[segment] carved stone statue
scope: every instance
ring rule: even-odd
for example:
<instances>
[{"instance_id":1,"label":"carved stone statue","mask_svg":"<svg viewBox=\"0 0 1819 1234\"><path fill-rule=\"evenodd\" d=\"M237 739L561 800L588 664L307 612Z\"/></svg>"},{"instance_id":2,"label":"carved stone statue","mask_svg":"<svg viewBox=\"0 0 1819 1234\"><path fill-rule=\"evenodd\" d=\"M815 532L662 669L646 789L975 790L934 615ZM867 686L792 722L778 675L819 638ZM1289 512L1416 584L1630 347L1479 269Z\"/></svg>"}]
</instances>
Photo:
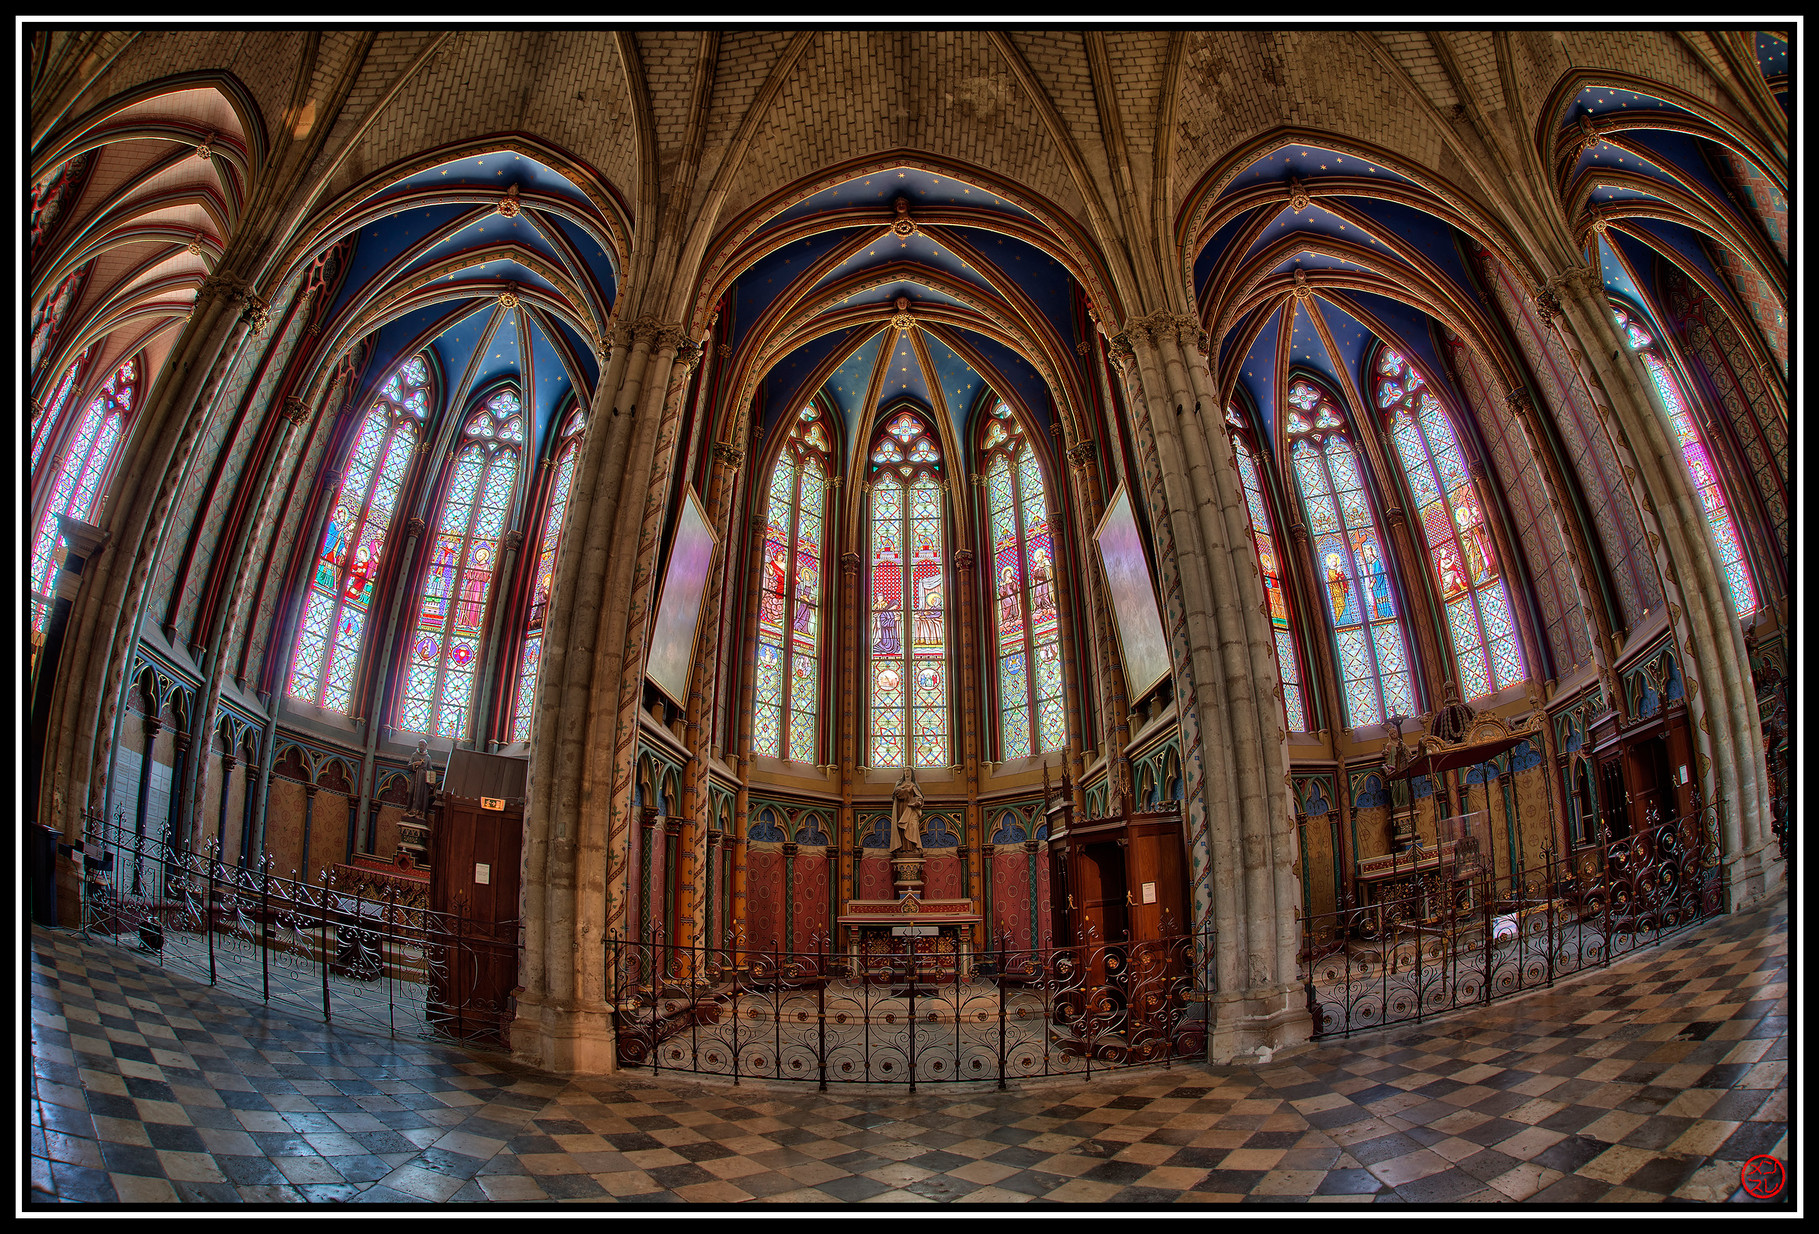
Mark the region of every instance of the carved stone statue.
<instances>
[{"instance_id":1,"label":"carved stone statue","mask_svg":"<svg viewBox=\"0 0 1819 1234\"><path fill-rule=\"evenodd\" d=\"M416 749L407 764L410 776L411 793L408 814L425 818L433 802L435 774L430 762L426 740L420 738Z\"/></svg>"},{"instance_id":2,"label":"carved stone statue","mask_svg":"<svg viewBox=\"0 0 1819 1234\"><path fill-rule=\"evenodd\" d=\"M893 834L897 842L892 852L921 852L923 794L914 781L912 771L906 769L894 788L893 794L895 805L893 824Z\"/></svg>"}]
</instances>

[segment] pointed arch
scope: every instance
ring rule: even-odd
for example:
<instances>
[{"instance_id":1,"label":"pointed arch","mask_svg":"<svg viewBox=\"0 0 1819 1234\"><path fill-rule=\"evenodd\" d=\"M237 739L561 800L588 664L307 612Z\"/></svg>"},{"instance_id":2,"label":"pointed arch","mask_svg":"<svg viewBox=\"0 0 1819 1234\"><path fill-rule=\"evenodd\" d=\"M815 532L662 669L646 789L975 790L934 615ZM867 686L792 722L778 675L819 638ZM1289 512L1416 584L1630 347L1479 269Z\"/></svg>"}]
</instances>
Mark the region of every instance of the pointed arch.
<instances>
[{"instance_id":1,"label":"pointed arch","mask_svg":"<svg viewBox=\"0 0 1819 1234\"><path fill-rule=\"evenodd\" d=\"M475 677L480 665L486 611L501 538L510 514L525 435L519 388L514 381L483 394L469 410L443 496L411 636L396 715L400 729L459 740L466 737Z\"/></svg>"},{"instance_id":2,"label":"pointed arch","mask_svg":"<svg viewBox=\"0 0 1819 1234\"><path fill-rule=\"evenodd\" d=\"M978 472L984 479L996 654L1000 757L1006 761L1063 748L1067 740L1058 598L1057 555L1041 460L1022 424L1004 400L993 393L986 416L974 417L978 427Z\"/></svg>"},{"instance_id":3,"label":"pointed arch","mask_svg":"<svg viewBox=\"0 0 1819 1234\"><path fill-rule=\"evenodd\" d=\"M869 766L946 767L951 761L945 570L945 468L937 430L926 417L899 403L880 416L868 453L870 587L867 656L870 727Z\"/></svg>"},{"instance_id":4,"label":"pointed arch","mask_svg":"<svg viewBox=\"0 0 1819 1234\"><path fill-rule=\"evenodd\" d=\"M825 409L811 400L800 408L774 461L765 499L766 509L754 685L752 752L774 758L815 763L821 746L818 723L823 639L823 598L831 477L835 475L835 441Z\"/></svg>"},{"instance_id":5,"label":"pointed arch","mask_svg":"<svg viewBox=\"0 0 1819 1234\"><path fill-rule=\"evenodd\" d=\"M391 524L425 429L439 402L433 367L426 354L411 355L391 373L373 399L356 434L305 595L286 692L293 699L345 713L352 704L357 669Z\"/></svg>"},{"instance_id":6,"label":"pointed arch","mask_svg":"<svg viewBox=\"0 0 1819 1234\"><path fill-rule=\"evenodd\" d=\"M510 740L522 743L530 739L545 626L555 580L555 566L560 546L567 503L580 456L588 414L578 406L568 412L549 462L554 474L545 498L542 526L513 699Z\"/></svg>"},{"instance_id":7,"label":"pointed arch","mask_svg":"<svg viewBox=\"0 0 1819 1234\"><path fill-rule=\"evenodd\" d=\"M1290 459L1311 536L1316 578L1326 589L1346 724L1352 728L1381 723L1390 715L1410 716L1417 711L1407 643L1390 578L1390 568L1343 412L1331 391L1307 375L1292 376L1287 391L1286 429Z\"/></svg>"}]
</instances>

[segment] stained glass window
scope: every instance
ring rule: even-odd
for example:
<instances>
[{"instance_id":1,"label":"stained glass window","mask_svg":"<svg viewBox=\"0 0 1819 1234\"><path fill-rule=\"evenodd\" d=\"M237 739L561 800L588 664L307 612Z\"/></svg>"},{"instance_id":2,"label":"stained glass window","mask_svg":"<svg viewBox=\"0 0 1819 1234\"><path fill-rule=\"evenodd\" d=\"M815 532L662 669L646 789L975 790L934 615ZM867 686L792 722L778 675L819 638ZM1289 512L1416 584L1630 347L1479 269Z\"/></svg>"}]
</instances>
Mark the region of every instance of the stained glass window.
<instances>
[{"instance_id":1,"label":"stained glass window","mask_svg":"<svg viewBox=\"0 0 1819 1234\"><path fill-rule=\"evenodd\" d=\"M287 692L293 698L344 713L351 707L355 675L390 525L422 432L430 414L430 368L423 355L409 357L389 376L358 427L304 600Z\"/></svg>"},{"instance_id":2,"label":"stained glass window","mask_svg":"<svg viewBox=\"0 0 1819 1234\"><path fill-rule=\"evenodd\" d=\"M136 404L141 370L137 355L120 365L86 406L61 457L51 493L33 540L29 583L33 632L42 636L52 602L64 544L57 519L59 514L90 522L114 452L124 432L125 421Z\"/></svg>"},{"instance_id":3,"label":"stained glass window","mask_svg":"<svg viewBox=\"0 0 1819 1234\"><path fill-rule=\"evenodd\" d=\"M810 404L800 409L774 466L767 495L754 698L753 751L766 756L808 762L816 760L821 632L821 603L831 454L819 407Z\"/></svg>"},{"instance_id":4,"label":"stained glass window","mask_svg":"<svg viewBox=\"0 0 1819 1234\"><path fill-rule=\"evenodd\" d=\"M527 741L530 737L543 638L554 581L554 569L561 538L564 514L579 456L586 419L585 411L575 410L564 425L553 454L555 474L548 493L530 605L513 702L512 741Z\"/></svg>"},{"instance_id":5,"label":"stained glass window","mask_svg":"<svg viewBox=\"0 0 1819 1234\"><path fill-rule=\"evenodd\" d=\"M433 734L459 740L464 737L481 653L485 613L501 540L510 511L523 440L523 423L518 392L507 386L489 396L470 416L459 444L429 550L429 561L406 656L407 667L396 723L407 732Z\"/></svg>"},{"instance_id":6,"label":"stained glass window","mask_svg":"<svg viewBox=\"0 0 1819 1234\"><path fill-rule=\"evenodd\" d=\"M1747 565L1737 528L1723 493L1715 460L1694 422L1678 384L1656 346L1650 332L1625 309L1613 305L1614 316L1632 348L1639 352L1667 409L1674 434L1691 475L1723 571L1735 614L1744 618L1758 607L1757 593Z\"/></svg>"},{"instance_id":7,"label":"stained glass window","mask_svg":"<svg viewBox=\"0 0 1819 1234\"><path fill-rule=\"evenodd\" d=\"M1232 439L1251 522L1254 542L1271 621L1287 726L1290 731L1307 732L1307 719L1297 652L1290 624L1288 594L1281 577L1281 567L1260 475L1254 459L1243 438L1233 432ZM1243 423L1235 412L1228 412L1228 422Z\"/></svg>"},{"instance_id":8,"label":"stained glass window","mask_svg":"<svg viewBox=\"0 0 1819 1234\"><path fill-rule=\"evenodd\" d=\"M949 766L948 694L941 458L934 432L920 417L904 411L887 419L870 453L870 526L869 683L871 726L870 766Z\"/></svg>"},{"instance_id":9,"label":"stained glass window","mask_svg":"<svg viewBox=\"0 0 1819 1234\"><path fill-rule=\"evenodd\" d=\"M1039 460L1007 405L999 400L992 409L984 431L981 465L986 481L997 650L1001 758L1007 760L1062 748L1066 742L1054 544Z\"/></svg>"},{"instance_id":10,"label":"stained glass window","mask_svg":"<svg viewBox=\"0 0 1819 1234\"><path fill-rule=\"evenodd\" d=\"M1379 410L1384 412L1414 500L1416 515L1439 586L1465 699L1483 698L1525 676L1508 594L1488 521L1484 498L1471 478L1447 413L1421 373L1396 351L1383 347L1375 361L1375 395Z\"/></svg>"},{"instance_id":11,"label":"stained glass window","mask_svg":"<svg viewBox=\"0 0 1819 1234\"><path fill-rule=\"evenodd\" d=\"M83 350L66 370L47 400L42 404L33 403L31 470L35 473L44 449L57 435L64 407L82 376L93 348L92 344Z\"/></svg>"},{"instance_id":12,"label":"stained glass window","mask_svg":"<svg viewBox=\"0 0 1819 1234\"><path fill-rule=\"evenodd\" d=\"M1339 406L1328 391L1299 378L1290 384L1286 425L1292 466L1310 531L1317 585L1324 589L1329 602L1348 728L1380 723L1389 715L1415 715L1415 701L1404 635L1397 614L1387 560Z\"/></svg>"}]
</instances>

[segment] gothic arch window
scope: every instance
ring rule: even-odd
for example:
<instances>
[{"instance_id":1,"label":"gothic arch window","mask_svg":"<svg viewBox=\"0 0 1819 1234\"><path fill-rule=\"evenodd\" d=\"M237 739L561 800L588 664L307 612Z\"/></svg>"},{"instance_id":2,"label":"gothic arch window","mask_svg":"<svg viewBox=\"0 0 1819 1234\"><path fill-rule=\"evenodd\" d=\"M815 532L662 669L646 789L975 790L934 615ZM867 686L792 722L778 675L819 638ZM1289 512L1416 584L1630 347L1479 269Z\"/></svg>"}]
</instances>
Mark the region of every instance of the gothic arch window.
<instances>
[{"instance_id":1,"label":"gothic arch window","mask_svg":"<svg viewBox=\"0 0 1819 1234\"><path fill-rule=\"evenodd\" d=\"M1525 677L1510 602L1482 493L1472 480L1448 414L1422 374L1395 350L1385 347L1378 351L1373 372L1374 397L1397 450L1439 589L1465 699L1485 697Z\"/></svg>"},{"instance_id":2,"label":"gothic arch window","mask_svg":"<svg viewBox=\"0 0 1819 1234\"><path fill-rule=\"evenodd\" d=\"M137 355L120 364L89 402L71 434L54 479L48 501L33 540L30 580L32 630L42 636L54 593L62 540L56 516L61 515L92 522L106 475L124 431L126 421L138 399L141 377L141 359Z\"/></svg>"},{"instance_id":3,"label":"gothic arch window","mask_svg":"<svg viewBox=\"0 0 1819 1234\"><path fill-rule=\"evenodd\" d=\"M870 592L867 651L870 712L870 766L936 767L949 765L948 661L946 644L942 457L934 429L916 414L901 410L886 416L868 454Z\"/></svg>"},{"instance_id":4,"label":"gothic arch window","mask_svg":"<svg viewBox=\"0 0 1819 1234\"><path fill-rule=\"evenodd\" d=\"M1290 457L1311 537L1317 585L1325 590L1337 651L1337 662L1348 728L1380 723L1389 715L1413 715L1416 709L1405 639L1398 617L1388 563L1366 493L1362 474L1337 401L1322 387L1299 377L1289 383L1286 427Z\"/></svg>"},{"instance_id":5,"label":"gothic arch window","mask_svg":"<svg viewBox=\"0 0 1819 1234\"><path fill-rule=\"evenodd\" d=\"M807 762L816 760L820 654L822 649L822 580L826 558L825 539L832 446L820 409L812 402L800 409L777 458L767 492L754 698L753 749L756 754Z\"/></svg>"},{"instance_id":6,"label":"gothic arch window","mask_svg":"<svg viewBox=\"0 0 1819 1234\"><path fill-rule=\"evenodd\" d=\"M424 354L406 359L388 378L360 423L322 540L310 584L306 589L287 691L291 698L344 713L350 709L355 675L389 529L422 433L431 415L431 372Z\"/></svg>"},{"instance_id":7,"label":"gothic arch window","mask_svg":"<svg viewBox=\"0 0 1819 1234\"><path fill-rule=\"evenodd\" d=\"M511 507L524 437L519 394L510 384L486 396L466 421L443 498L407 654L408 665L398 710L398 726L410 732L433 734L458 740L464 737L482 646L485 613L501 540Z\"/></svg>"},{"instance_id":8,"label":"gothic arch window","mask_svg":"<svg viewBox=\"0 0 1819 1234\"><path fill-rule=\"evenodd\" d=\"M42 405L33 402L31 470L35 474L45 448L57 435L65 406L83 375L93 348L92 343L80 353L66 370L47 400Z\"/></svg>"},{"instance_id":9,"label":"gothic arch window","mask_svg":"<svg viewBox=\"0 0 1819 1234\"><path fill-rule=\"evenodd\" d=\"M997 663L1001 758L1008 760L1063 748L1066 735L1054 544L1040 463L1019 422L1002 400L996 401L984 423L980 462L986 486Z\"/></svg>"},{"instance_id":10,"label":"gothic arch window","mask_svg":"<svg viewBox=\"0 0 1819 1234\"><path fill-rule=\"evenodd\" d=\"M532 591L513 702L512 742L527 741L530 737L543 637L554 581L554 570L562 533L565 510L580 452L587 414L579 409L572 411L563 427L552 456L555 473L548 493Z\"/></svg>"},{"instance_id":11,"label":"gothic arch window","mask_svg":"<svg viewBox=\"0 0 1819 1234\"><path fill-rule=\"evenodd\" d=\"M1270 616L1287 728L1296 732L1309 731L1299 659L1291 626L1289 598L1281 576L1281 564L1261 477L1253 455L1241 433L1246 423L1234 406L1227 411L1227 422L1245 494L1256 552Z\"/></svg>"},{"instance_id":12,"label":"gothic arch window","mask_svg":"<svg viewBox=\"0 0 1819 1234\"><path fill-rule=\"evenodd\" d=\"M1646 366L1668 412L1673 431L1691 476L1725 577L1734 613L1745 618L1758 608L1757 591L1746 562L1737 527L1724 494L1714 458L1694 422L1680 388L1651 333L1632 312L1613 303L1613 313L1620 329Z\"/></svg>"}]
</instances>

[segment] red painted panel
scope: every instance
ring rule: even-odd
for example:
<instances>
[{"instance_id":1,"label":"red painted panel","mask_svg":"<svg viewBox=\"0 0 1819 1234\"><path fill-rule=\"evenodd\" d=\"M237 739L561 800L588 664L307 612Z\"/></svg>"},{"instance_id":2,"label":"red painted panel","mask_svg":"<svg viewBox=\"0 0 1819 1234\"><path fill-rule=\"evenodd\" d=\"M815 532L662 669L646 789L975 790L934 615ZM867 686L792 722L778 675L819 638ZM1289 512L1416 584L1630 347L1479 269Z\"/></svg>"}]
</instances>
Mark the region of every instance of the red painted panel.
<instances>
[{"instance_id":1,"label":"red painted panel","mask_svg":"<svg viewBox=\"0 0 1819 1234\"><path fill-rule=\"evenodd\" d=\"M994 943L1008 931L1011 949L1026 950L1030 947L1028 868L1028 857L1020 851L995 853L991 860L992 896L992 935Z\"/></svg>"},{"instance_id":2,"label":"red painted panel","mask_svg":"<svg viewBox=\"0 0 1819 1234\"><path fill-rule=\"evenodd\" d=\"M927 856L924 868L923 899L958 899L964 896L960 858L950 850L935 850Z\"/></svg>"},{"instance_id":3,"label":"red painted panel","mask_svg":"<svg viewBox=\"0 0 1819 1234\"><path fill-rule=\"evenodd\" d=\"M792 886L794 910L790 948L799 951L820 951L829 949L831 934L829 916L829 878L828 861L824 854L799 853L793 861Z\"/></svg>"},{"instance_id":4,"label":"red painted panel","mask_svg":"<svg viewBox=\"0 0 1819 1234\"><path fill-rule=\"evenodd\" d=\"M783 901L781 853L773 851L752 851L747 860L747 929L745 944L747 948L769 951L779 948Z\"/></svg>"},{"instance_id":5,"label":"red painted panel","mask_svg":"<svg viewBox=\"0 0 1819 1234\"><path fill-rule=\"evenodd\" d=\"M859 885L858 898L862 900L889 900L894 898L889 857L862 856L859 863Z\"/></svg>"}]
</instances>

